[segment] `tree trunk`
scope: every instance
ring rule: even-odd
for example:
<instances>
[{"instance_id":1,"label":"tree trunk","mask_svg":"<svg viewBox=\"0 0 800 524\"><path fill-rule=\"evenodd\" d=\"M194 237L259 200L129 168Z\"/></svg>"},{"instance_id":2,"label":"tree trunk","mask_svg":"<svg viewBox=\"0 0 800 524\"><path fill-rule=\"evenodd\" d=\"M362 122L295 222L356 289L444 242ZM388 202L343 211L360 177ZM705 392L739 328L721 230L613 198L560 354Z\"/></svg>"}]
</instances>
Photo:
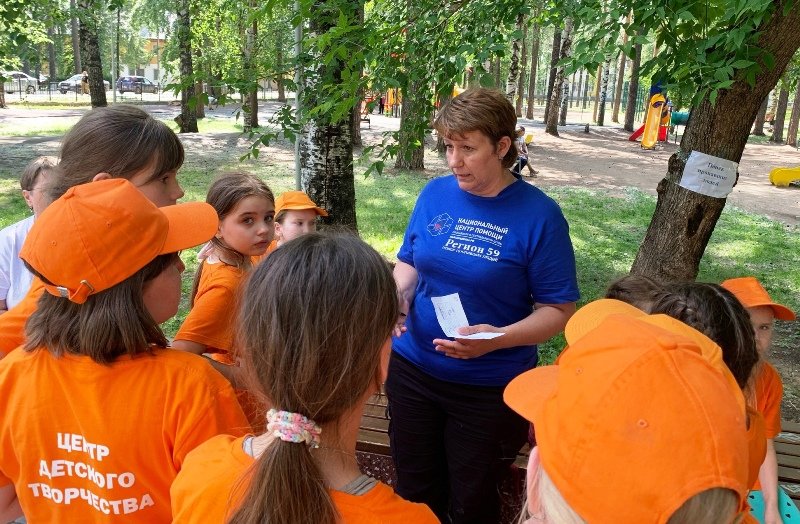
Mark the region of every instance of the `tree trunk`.
<instances>
[{"instance_id":1,"label":"tree trunk","mask_svg":"<svg viewBox=\"0 0 800 524\"><path fill-rule=\"evenodd\" d=\"M527 70L527 23L523 23L522 49L521 54L520 73L518 79L517 93L515 111L517 117L521 117L524 100L525 88L525 82Z\"/></svg>"},{"instance_id":2,"label":"tree trunk","mask_svg":"<svg viewBox=\"0 0 800 524\"><path fill-rule=\"evenodd\" d=\"M89 75L89 86L91 103L92 107L107 107L106 94L103 79L103 75L98 34L97 10L99 7L94 4L93 0L81 0L79 4L80 8L80 36L82 60Z\"/></svg>"},{"instance_id":3,"label":"tree trunk","mask_svg":"<svg viewBox=\"0 0 800 524\"><path fill-rule=\"evenodd\" d=\"M603 65L603 70L600 85L600 89L598 102L597 125L602 127L604 124L605 108L607 96L609 79L610 60L606 60Z\"/></svg>"},{"instance_id":4,"label":"tree trunk","mask_svg":"<svg viewBox=\"0 0 800 524\"><path fill-rule=\"evenodd\" d=\"M285 88L283 80L284 70L283 33L280 28L276 33L276 68L277 74L275 75L275 79L278 96L277 100L280 102L287 102L285 91Z\"/></svg>"},{"instance_id":5,"label":"tree trunk","mask_svg":"<svg viewBox=\"0 0 800 524\"><path fill-rule=\"evenodd\" d=\"M245 30L245 36L244 57L243 64L244 74L249 86L244 106L243 132L250 133L253 128L259 127L258 118L258 80L257 69L255 63L256 43L258 38L258 32L257 19L253 16L253 21ZM248 15L255 12L256 6L254 0L249 0Z\"/></svg>"},{"instance_id":6,"label":"tree trunk","mask_svg":"<svg viewBox=\"0 0 800 524\"><path fill-rule=\"evenodd\" d=\"M494 80L496 88L500 89L501 85L501 57L497 56L494 60L493 65L494 76Z\"/></svg>"},{"instance_id":7,"label":"tree trunk","mask_svg":"<svg viewBox=\"0 0 800 524\"><path fill-rule=\"evenodd\" d=\"M767 111L769 102L769 97L765 96L762 103L760 108L756 116L753 127L752 134L758 136L765 136L764 128L766 116Z\"/></svg>"},{"instance_id":8,"label":"tree trunk","mask_svg":"<svg viewBox=\"0 0 800 524\"><path fill-rule=\"evenodd\" d=\"M597 121L599 103L601 80L602 80L603 66L601 63L598 67L595 77L595 81L593 93L594 106L593 109L593 121Z\"/></svg>"},{"instance_id":9,"label":"tree trunk","mask_svg":"<svg viewBox=\"0 0 800 524\"><path fill-rule=\"evenodd\" d=\"M566 125L566 120L568 108L568 102L572 83L570 82L568 77L565 77L563 83L563 95L561 101L560 113L558 123L563 126Z\"/></svg>"},{"instance_id":10,"label":"tree trunk","mask_svg":"<svg viewBox=\"0 0 800 524\"><path fill-rule=\"evenodd\" d=\"M330 111L323 111L309 118L299 139L299 158L302 189L321 207L328 211L329 216L321 218L325 224L334 224L357 229L353 164L353 153L350 111L337 120L332 120ZM331 61L326 65L321 62L321 57L316 57L316 70L303 75L304 82L300 97L302 107L310 109L321 106L330 88L342 82L342 61ZM308 25L308 38L314 38L327 32L336 26L340 16L348 18L347 24L356 24L358 8L364 9L361 0L347 3L337 2L318 2Z\"/></svg>"},{"instance_id":11,"label":"tree trunk","mask_svg":"<svg viewBox=\"0 0 800 524\"><path fill-rule=\"evenodd\" d=\"M180 80L182 85L181 98L181 112L175 119L179 126L179 133L198 132L197 119L197 114L194 107L195 101L195 86L191 79L193 73L191 39L190 0L178 0L176 12L177 18L177 36L180 64Z\"/></svg>"},{"instance_id":12,"label":"tree trunk","mask_svg":"<svg viewBox=\"0 0 800 524\"><path fill-rule=\"evenodd\" d=\"M528 92L526 112L526 118L533 119L534 113L534 102L538 62L538 58L540 45L540 27L537 22L533 29L531 49L530 72L528 86Z\"/></svg>"},{"instance_id":13,"label":"tree trunk","mask_svg":"<svg viewBox=\"0 0 800 524\"><path fill-rule=\"evenodd\" d=\"M198 80L194 85L194 94L196 102L194 105L194 110L196 119L205 119L205 106L203 102L202 94L204 93L204 89L203 82ZM245 98L243 95L243 104Z\"/></svg>"},{"instance_id":14,"label":"tree trunk","mask_svg":"<svg viewBox=\"0 0 800 524\"><path fill-rule=\"evenodd\" d=\"M56 54L54 42L56 37L55 34L55 30L54 26L55 22L51 15L48 20L48 25L47 32L49 41L47 45L48 59L48 82L54 82L59 77L57 69Z\"/></svg>"},{"instance_id":15,"label":"tree trunk","mask_svg":"<svg viewBox=\"0 0 800 524\"><path fill-rule=\"evenodd\" d=\"M505 90L505 96L513 106L515 103L515 99L519 82L520 68L519 66L522 44L520 39L514 39L512 43L512 51L510 59L509 67ZM516 24L516 31L521 32L524 24L524 14L518 14Z\"/></svg>"},{"instance_id":16,"label":"tree trunk","mask_svg":"<svg viewBox=\"0 0 800 524\"><path fill-rule=\"evenodd\" d=\"M626 56L622 52L620 55L620 61L618 69L617 81L614 96L612 115L612 122L619 123L619 116L621 105L622 92L624 81L624 75L626 67Z\"/></svg>"},{"instance_id":17,"label":"tree trunk","mask_svg":"<svg viewBox=\"0 0 800 524\"><path fill-rule=\"evenodd\" d=\"M618 66L616 88L615 87L612 117L612 122L619 123L619 115L621 104L622 91L624 82L624 75L626 67L626 62L627 58L623 51L620 54L620 62ZM622 33L622 43L623 47L627 44L628 38L627 31L623 30ZM632 19L632 14L628 13L626 26L630 26Z\"/></svg>"},{"instance_id":18,"label":"tree trunk","mask_svg":"<svg viewBox=\"0 0 800 524\"><path fill-rule=\"evenodd\" d=\"M582 109L586 109L588 104L588 98L589 82L590 76L588 70L586 70L582 73L584 77L584 84L582 98Z\"/></svg>"},{"instance_id":19,"label":"tree trunk","mask_svg":"<svg viewBox=\"0 0 800 524\"><path fill-rule=\"evenodd\" d=\"M446 95L445 95L439 99L439 109L443 108L453 97L453 86L451 85L448 90ZM436 150L440 155L444 155L446 151L444 142L444 138L442 134L437 133L437 137Z\"/></svg>"},{"instance_id":20,"label":"tree trunk","mask_svg":"<svg viewBox=\"0 0 800 524\"><path fill-rule=\"evenodd\" d=\"M793 147L797 147L798 129L800 122L800 81L797 86L792 110L789 123L787 135L787 144Z\"/></svg>"},{"instance_id":21,"label":"tree trunk","mask_svg":"<svg viewBox=\"0 0 800 524\"><path fill-rule=\"evenodd\" d=\"M633 132L634 123L639 86L639 74L642 51L642 44L636 44L634 48L634 57L631 66L631 71L625 115L624 130Z\"/></svg>"},{"instance_id":22,"label":"tree trunk","mask_svg":"<svg viewBox=\"0 0 800 524\"><path fill-rule=\"evenodd\" d=\"M679 186L686 161L692 150L736 162L740 161L753 122L764 98L775 85L800 44L800 3L795 2L784 16L784 6L778 2L772 15L764 19L757 31L760 36L757 46L774 57L774 69L769 69L761 62L761 72L752 88L740 75L729 89L720 91L715 104L711 104L707 95L693 110L678 150L669 160L667 176L658 184L658 200L653 217L630 272L663 281L680 280L694 280L698 272L700 260L726 202L726 198L714 198L695 193Z\"/></svg>"},{"instance_id":23,"label":"tree trunk","mask_svg":"<svg viewBox=\"0 0 800 524\"><path fill-rule=\"evenodd\" d=\"M558 66L556 73L549 105L550 111L545 115L547 116L545 132L554 136L559 136L557 127L562 98L564 92L565 76L565 65ZM560 39L560 55L556 57L556 62L565 59L569 54L571 45L573 24L572 18L566 18L562 37Z\"/></svg>"},{"instance_id":24,"label":"tree trunk","mask_svg":"<svg viewBox=\"0 0 800 524\"><path fill-rule=\"evenodd\" d=\"M554 35L552 44L551 65L549 74L544 115L544 121L546 124L549 120L549 116L554 82L557 71L556 66L560 54L561 42L561 36L562 32L556 27L554 27Z\"/></svg>"},{"instance_id":25,"label":"tree trunk","mask_svg":"<svg viewBox=\"0 0 800 524\"><path fill-rule=\"evenodd\" d=\"M781 82L781 86L775 113L773 127L773 132L770 141L776 143L782 143L785 124L785 118L788 106L789 92L786 82Z\"/></svg>"},{"instance_id":26,"label":"tree trunk","mask_svg":"<svg viewBox=\"0 0 800 524\"><path fill-rule=\"evenodd\" d=\"M397 169L420 170L424 169L424 143L425 129L427 122L427 116L425 111L426 105L425 101L429 95L428 89L420 83L412 82L403 94L401 105L401 119L398 137L398 151L395 164Z\"/></svg>"},{"instance_id":27,"label":"tree trunk","mask_svg":"<svg viewBox=\"0 0 800 524\"><path fill-rule=\"evenodd\" d=\"M76 0L70 0L71 32L71 38L74 63L74 74L80 74L83 70L81 59L81 47L80 40L79 21L77 9Z\"/></svg>"},{"instance_id":28,"label":"tree trunk","mask_svg":"<svg viewBox=\"0 0 800 524\"><path fill-rule=\"evenodd\" d=\"M363 87L358 90L356 97L359 102L351 109L351 121L350 119L352 143L353 147L361 147L363 143L361 135L361 108L364 98L364 90ZM359 3L357 9L356 15L358 24L363 27L364 21L364 15L363 4ZM363 67L357 67L357 78L363 77Z\"/></svg>"}]
</instances>

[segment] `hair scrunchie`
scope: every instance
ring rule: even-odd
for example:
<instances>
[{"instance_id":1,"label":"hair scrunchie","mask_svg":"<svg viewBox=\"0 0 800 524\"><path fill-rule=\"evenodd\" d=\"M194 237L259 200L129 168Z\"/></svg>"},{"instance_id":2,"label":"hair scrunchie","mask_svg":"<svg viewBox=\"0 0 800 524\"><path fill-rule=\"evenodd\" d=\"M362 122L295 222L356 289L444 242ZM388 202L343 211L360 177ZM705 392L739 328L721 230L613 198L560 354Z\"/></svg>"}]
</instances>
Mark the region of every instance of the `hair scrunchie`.
<instances>
[{"instance_id":1,"label":"hair scrunchie","mask_svg":"<svg viewBox=\"0 0 800 524\"><path fill-rule=\"evenodd\" d=\"M267 430L274 436L286 442L300 443L304 443L312 448L318 448L320 443L320 436L322 429L312 420L300 414L287 411L281 411L274 409L270 409L267 414Z\"/></svg>"}]
</instances>

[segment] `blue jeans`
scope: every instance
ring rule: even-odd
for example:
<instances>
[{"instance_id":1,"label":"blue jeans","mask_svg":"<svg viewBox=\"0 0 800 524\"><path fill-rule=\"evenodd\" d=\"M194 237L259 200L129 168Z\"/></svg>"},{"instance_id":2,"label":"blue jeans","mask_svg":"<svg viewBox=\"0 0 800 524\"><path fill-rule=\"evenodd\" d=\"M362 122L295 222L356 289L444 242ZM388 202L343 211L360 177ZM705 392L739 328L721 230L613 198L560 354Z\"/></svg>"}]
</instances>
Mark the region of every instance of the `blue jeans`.
<instances>
[{"instance_id":1,"label":"blue jeans","mask_svg":"<svg viewBox=\"0 0 800 524\"><path fill-rule=\"evenodd\" d=\"M499 482L507 472L527 438L529 423L507 407L502 398L504 387L483 387L445 382L427 375L406 359L392 352L386 386L390 416L389 432L391 448L398 480L395 490L402 498L427 504L442 522L457 524L489 524L499 522L500 514Z\"/></svg>"}]
</instances>

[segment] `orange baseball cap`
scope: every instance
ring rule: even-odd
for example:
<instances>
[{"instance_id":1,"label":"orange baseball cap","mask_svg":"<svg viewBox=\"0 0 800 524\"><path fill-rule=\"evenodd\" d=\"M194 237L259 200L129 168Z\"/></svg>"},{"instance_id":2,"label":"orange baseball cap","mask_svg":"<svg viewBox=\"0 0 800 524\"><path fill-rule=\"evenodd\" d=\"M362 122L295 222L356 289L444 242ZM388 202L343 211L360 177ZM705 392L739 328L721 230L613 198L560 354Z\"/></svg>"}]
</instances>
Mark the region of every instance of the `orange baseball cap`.
<instances>
[{"instance_id":1,"label":"orange baseball cap","mask_svg":"<svg viewBox=\"0 0 800 524\"><path fill-rule=\"evenodd\" d=\"M736 392L736 400L744 414L746 402L735 378L723 360L722 350L719 345L704 334L679 320L664 314L657 314L649 315L628 303L614 299L600 299L587 304L580 309L581 313L572 317L565 328L565 338L570 345L598 326L604 319L613 314L628 316L663 328L673 333L678 334L692 340L699 347L701 355L727 380ZM569 346L562 352L562 356L570 347ZM560 354L557 363L561 362Z\"/></svg>"},{"instance_id":2,"label":"orange baseball cap","mask_svg":"<svg viewBox=\"0 0 800 524\"><path fill-rule=\"evenodd\" d=\"M772 308L776 319L791 321L796 319L795 313L786 306L773 302L767 291L763 287L755 277L749 276L744 277L728 279L722 282L721 286L733 293L740 302L747 308L752 308L762 306L767 306Z\"/></svg>"},{"instance_id":3,"label":"orange baseball cap","mask_svg":"<svg viewBox=\"0 0 800 524\"><path fill-rule=\"evenodd\" d=\"M84 303L90 295L106 290L130 277L159 255L173 253L202 243L211 239L218 229L218 215L211 205L199 202L187 203L158 208L126 179L109 179L75 186L48 207L35 221L19 255L50 283L44 286L48 292L79 304Z\"/></svg>"},{"instance_id":4,"label":"orange baseball cap","mask_svg":"<svg viewBox=\"0 0 800 524\"><path fill-rule=\"evenodd\" d=\"M707 360L695 340L627 314L611 313L580 338L571 342L559 365L533 369L512 380L503 393L507 405L534 424L541 464L570 506L587 522L605 522L612 518L616 523L665 522L689 498L710 488L729 488L737 493L741 509L746 506L748 453L745 414L736 398L742 393ZM572 318L579 323L588 322L580 317L595 314L583 307Z\"/></svg>"},{"instance_id":5,"label":"orange baseball cap","mask_svg":"<svg viewBox=\"0 0 800 524\"><path fill-rule=\"evenodd\" d=\"M301 191L287 191L282 194L276 199L275 206L276 215L283 210L300 210L313 209L317 215L324 216L328 216L328 212L319 207L312 201L308 195Z\"/></svg>"}]
</instances>

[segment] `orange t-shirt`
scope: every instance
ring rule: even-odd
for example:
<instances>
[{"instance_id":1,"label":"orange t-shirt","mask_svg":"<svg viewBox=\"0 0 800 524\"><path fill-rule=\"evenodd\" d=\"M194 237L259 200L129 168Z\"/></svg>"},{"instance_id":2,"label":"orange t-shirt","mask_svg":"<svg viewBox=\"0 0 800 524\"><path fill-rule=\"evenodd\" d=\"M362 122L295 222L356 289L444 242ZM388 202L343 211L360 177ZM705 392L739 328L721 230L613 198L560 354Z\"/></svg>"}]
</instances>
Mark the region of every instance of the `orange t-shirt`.
<instances>
[{"instance_id":1,"label":"orange t-shirt","mask_svg":"<svg viewBox=\"0 0 800 524\"><path fill-rule=\"evenodd\" d=\"M38 306L38 300L44 291L44 285L38 277L34 277L32 282L31 287L25 297L16 305L6 312L0 315L0 359L10 352L23 344L25 339L25 325L28 319Z\"/></svg>"},{"instance_id":2,"label":"orange t-shirt","mask_svg":"<svg viewBox=\"0 0 800 524\"><path fill-rule=\"evenodd\" d=\"M760 366L757 372L753 389L756 409L763 418L765 433L765 439L774 439L781 430L781 404L783 393L783 387L781 379L775 368L765 360ZM761 490L760 482L756 477L756 481L752 486L753 490Z\"/></svg>"},{"instance_id":3,"label":"orange t-shirt","mask_svg":"<svg viewBox=\"0 0 800 524\"><path fill-rule=\"evenodd\" d=\"M241 270L223 262L209 263L206 258L203 263L201 276L193 306L176 335L174 340L186 340L208 346L208 353L222 353L221 358L215 359L230 365L235 362L230 354L233 350L233 325L235 318L236 303L240 285L245 273Z\"/></svg>"},{"instance_id":4,"label":"orange t-shirt","mask_svg":"<svg viewBox=\"0 0 800 524\"><path fill-rule=\"evenodd\" d=\"M163 349L134 357L124 356L109 365L101 365L84 356L67 354L57 358L44 348L32 352L14 351L0 362L0 398L4 401L0 414L0 487L13 483L27 522L107 522L114 519L140 523L168 522L170 518L169 488L189 452L213 436L224 433L243 435L251 431L228 382L202 358L185 352Z\"/></svg>"},{"instance_id":5,"label":"orange t-shirt","mask_svg":"<svg viewBox=\"0 0 800 524\"><path fill-rule=\"evenodd\" d=\"M776 437L781 430L781 404L783 393L783 387L781 379L775 368L769 362L763 362L759 368L755 379L754 390L755 406L759 413L761 413L765 422L765 430L766 438L771 439Z\"/></svg>"},{"instance_id":6,"label":"orange t-shirt","mask_svg":"<svg viewBox=\"0 0 800 524\"><path fill-rule=\"evenodd\" d=\"M754 486L758 481L758 476L761 466L764 461L766 454L766 443L764 418L759 412L748 406L747 411L749 419L749 427L747 431L748 453L748 486Z\"/></svg>"},{"instance_id":7,"label":"orange t-shirt","mask_svg":"<svg viewBox=\"0 0 800 524\"><path fill-rule=\"evenodd\" d=\"M242 448L243 438L237 438L227 435L221 435L208 441L189 454L184 467L175 480L170 490L174 524L200 523L205 524L222 524L236 509L247 488L247 481L239 482L255 463L254 459L245 453ZM330 490L331 497L345 524L426 524L439 522L429 508L423 504L409 502L401 498L387 485L379 483L363 495L352 495L340 491Z\"/></svg>"}]
</instances>

